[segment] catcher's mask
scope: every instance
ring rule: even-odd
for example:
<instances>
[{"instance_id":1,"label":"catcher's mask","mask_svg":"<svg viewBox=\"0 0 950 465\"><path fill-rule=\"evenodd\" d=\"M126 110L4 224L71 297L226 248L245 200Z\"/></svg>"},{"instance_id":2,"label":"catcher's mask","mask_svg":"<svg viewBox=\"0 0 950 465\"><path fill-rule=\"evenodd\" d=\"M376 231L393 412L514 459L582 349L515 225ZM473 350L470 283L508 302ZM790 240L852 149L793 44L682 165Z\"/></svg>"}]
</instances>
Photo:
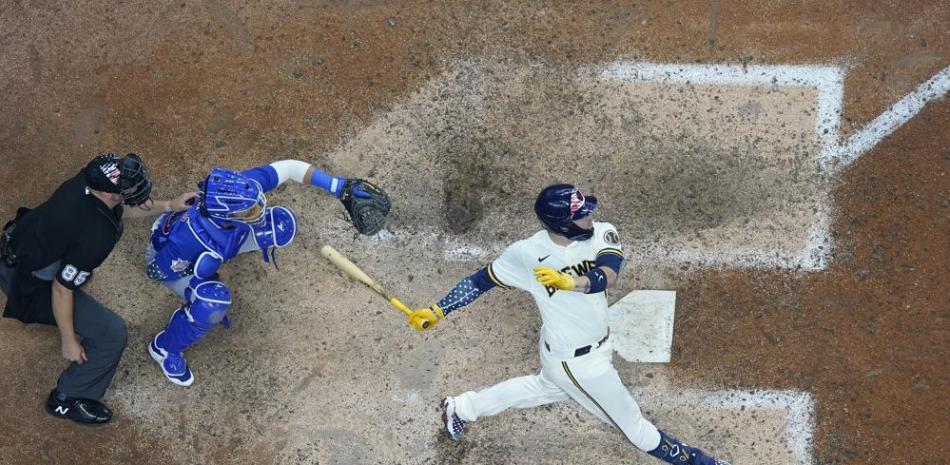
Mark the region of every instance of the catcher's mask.
<instances>
[{"instance_id":1,"label":"catcher's mask","mask_svg":"<svg viewBox=\"0 0 950 465\"><path fill-rule=\"evenodd\" d=\"M96 157L88 163L84 171L86 185L91 189L99 191L121 195L123 203L130 206L138 206L149 200L152 186L148 169L141 157L133 152L121 157L113 153L108 153Z\"/></svg>"},{"instance_id":2,"label":"catcher's mask","mask_svg":"<svg viewBox=\"0 0 950 465\"><path fill-rule=\"evenodd\" d=\"M593 196L584 196L575 186L568 184L554 184L542 190L536 200L534 208L537 216L545 229L574 241L583 241L591 238L594 230L582 228L573 221L585 218L593 212L597 205L597 198Z\"/></svg>"},{"instance_id":3,"label":"catcher's mask","mask_svg":"<svg viewBox=\"0 0 950 465\"><path fill-rule=\"evenodd\" d=\"M257 181L232 170L214 167L204 181L200 182L198 186L202 193L202 199L200 207L201 213L215 220L226 222L238 222L253 225L261 224L264 220L266 208L266 199L262 187Z\"/></svg>"}]
</instances>

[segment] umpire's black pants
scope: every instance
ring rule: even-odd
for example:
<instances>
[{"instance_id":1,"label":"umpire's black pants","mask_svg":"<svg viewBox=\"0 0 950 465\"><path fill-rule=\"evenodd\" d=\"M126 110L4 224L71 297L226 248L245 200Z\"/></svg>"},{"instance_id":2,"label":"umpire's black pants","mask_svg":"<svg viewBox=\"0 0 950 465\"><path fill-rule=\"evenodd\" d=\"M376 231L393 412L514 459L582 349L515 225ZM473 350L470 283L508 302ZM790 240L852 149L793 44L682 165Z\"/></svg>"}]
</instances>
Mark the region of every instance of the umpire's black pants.
<instances>
[{"instance_id":1,"label":"umpire's black pants","mask_svg":"<svg viewBox=\"0 0 950 465\"><path fill-rule=\"evenodd\" d=\"M81 290L74 290L73 295L73 318L74 330L82 338L81 342L87 359L82 365L72 362L60 375L57 387L62 394L71 397L101 399L110 384L127 343L127 326L123 319ZM16 271L0 262L0 284L5 294L9 295Z\"/></svg>"}]
</instances>

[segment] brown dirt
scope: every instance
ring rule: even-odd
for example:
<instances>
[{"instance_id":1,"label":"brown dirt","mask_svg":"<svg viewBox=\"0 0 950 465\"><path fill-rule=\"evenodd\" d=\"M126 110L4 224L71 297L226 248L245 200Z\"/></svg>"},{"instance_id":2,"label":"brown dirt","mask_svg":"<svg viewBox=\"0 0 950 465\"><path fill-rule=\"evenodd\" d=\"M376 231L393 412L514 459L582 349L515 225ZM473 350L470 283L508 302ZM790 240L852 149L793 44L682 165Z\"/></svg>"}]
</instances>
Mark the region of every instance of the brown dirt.
<instances>
[{"instance_id":1,"label":"brown dirt","mask_svg":"<svg viewBox=\"0 0 950 465\"><path fill-rule=\"evenodd\" d=\"M693 1L585 2L459 1L234 2L229 0L126 2L12 0L0 5L0 157L0 215L7 218L18 205L35 205L98 151L139 151L150 163L160 198L189 188L214 164L241 168L285 157L305 159L340 175L361 175L388 162L370 157L330 158L328 153L456 63L474 60L568 68L623 59L662 62L843 65L847 70L842 132L853 132L950 62L950 10L945 1L703 2ZM418 337L359 287L328 270L316 250L331 240L371 270L386 270L385 280L411 292L414 303L434 298L475 265L443 262L440 251L403 251L350 235L336 217L336 206L326 197L293 185L274 197L299 211L303 233L277 272L244 257L224 276L239 290L234 331L216 333L190 356L202 383L189 390L174 389L162 380L141 347L174 308L173 298L141 277L141 251L149 224L134 223L90 290L129 320L132 341L108 401L121 406L115 424L90 430L48 418L39 406L61 365L53 330L0 321L0 387L8 413L0 423L0 463L406 463L424 456L431 462L504 463L507 452L533 448L539 462L625 460L630 449L582 417L564 419L557 409L490 420L474 437L483 444L447 444L436 432L434 403L440 395L534 370L536 316L531 312L500 313L529 304L522 296L493 295L437 332ZM818 464L892 464L930 462L950 456L950 446L937 439L948 424L948 317L950 102L932 104L842 174L834 191L834 251L829 270L817 273L682 269L663 278L679 292L672 370L678 378L708 388L803 389L816 395ZM470 173L489 177L491 165L458 164L467 150L520 153L515 141L481 138L478 147L445 145L461 154L430 169L375 174L396 181L441 176L446 184L471 182ZM443 190L438 201L467 208L447 213L459 221L427 222L462 240L492 224L525 219L499 218L492 203L466 197L466 190ZM527 421L545 423L514 445L490 436L493 428L516 432ZM402 225L430 218L405 202L395 216ZM556 431L579 434L561 443L539 432L560 418ZM436 452L417 456L420 441ZM530 159L500 162L530 166ZM532 174L527 185L546 181Z\"/></svg>"}]
</instances>

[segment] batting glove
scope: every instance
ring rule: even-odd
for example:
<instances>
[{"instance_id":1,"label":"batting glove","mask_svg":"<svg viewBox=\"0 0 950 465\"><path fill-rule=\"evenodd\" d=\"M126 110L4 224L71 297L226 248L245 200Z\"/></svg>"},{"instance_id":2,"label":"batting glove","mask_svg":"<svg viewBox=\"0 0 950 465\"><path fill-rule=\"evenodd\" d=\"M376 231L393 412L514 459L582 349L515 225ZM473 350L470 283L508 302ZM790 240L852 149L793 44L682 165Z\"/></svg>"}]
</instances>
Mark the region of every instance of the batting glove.
<instances>
[{"instance_id":1,"label":"batting glove","mask_svg":"<svg viewBox=\"0 0 950 465\"><path fill-rule=\"evenodd\" d=\"M576 288L575 280L570 274L561 272L549 267L539 266L534 268L534 271L537 281L546 286L551 286L558 289L571 291Z\"/></svg>"},{"instance_id":2,"label":"batting glove","mask_svg":"<svg viewBox=\"0 0 950 465\"><path fill-rule=\"evenodd\" d=\"M413 310L408 316L408 323L410 326L418 331L425 331L433 329L438 323L440 319L444 319L445 315L441 308L436 304L434 304L428 308L424 308Z\"/></svg>"}]
</instances>

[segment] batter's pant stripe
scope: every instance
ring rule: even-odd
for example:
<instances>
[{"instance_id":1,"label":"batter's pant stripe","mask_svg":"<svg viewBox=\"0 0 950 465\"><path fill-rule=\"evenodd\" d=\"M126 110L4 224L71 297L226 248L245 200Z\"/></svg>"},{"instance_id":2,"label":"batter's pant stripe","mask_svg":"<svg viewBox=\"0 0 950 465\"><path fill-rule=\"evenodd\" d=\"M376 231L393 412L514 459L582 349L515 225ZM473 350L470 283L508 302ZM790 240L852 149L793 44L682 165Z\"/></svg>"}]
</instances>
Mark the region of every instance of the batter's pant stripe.
<instances>
[{"instance_id":1,"label":"batter's pant stripe","mask_svg":"<svg viewBox=\"0 0 950 465\"><path fill-rule=\"evenodd\" d=\"M562 366L567 375L575 386L591 401L595 404L600 411L608 418L615 427L622 430L619 426L599 403L581 386L577 380L573 375L567 363L567 362L562 361Z\"/></svg>"},{"instance_id":2,"label":"batter's pant stripe","mask_svg":"<svg viewBox=\"0 0 950 465\"><path fill-rule=\"evenodd\" d=\"M497 285L505 289L509 289L512 287L507 285L506 285L499 280L497 278L494 273L492 269L492 265L490 263L487 268L488 274L490 279Z\"/></svg>"}]
</instances>

